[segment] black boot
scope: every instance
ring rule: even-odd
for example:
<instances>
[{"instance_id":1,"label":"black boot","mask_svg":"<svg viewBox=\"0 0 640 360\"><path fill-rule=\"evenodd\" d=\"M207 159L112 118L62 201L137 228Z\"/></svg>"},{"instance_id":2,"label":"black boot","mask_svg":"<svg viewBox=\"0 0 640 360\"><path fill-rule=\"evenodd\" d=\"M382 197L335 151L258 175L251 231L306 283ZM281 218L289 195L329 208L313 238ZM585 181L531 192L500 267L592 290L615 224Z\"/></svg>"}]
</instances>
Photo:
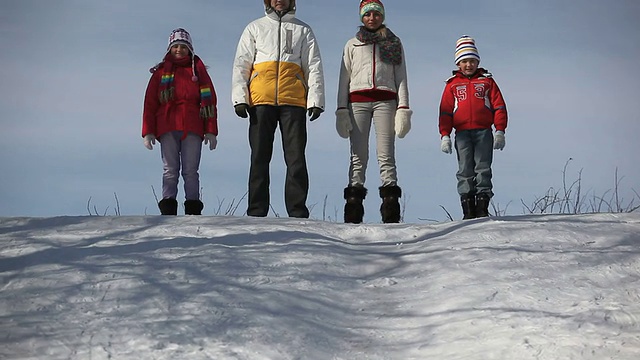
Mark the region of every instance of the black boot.
<instances>
[{"instance_id":1,"label":"black boot","mask_svg":"<svg viewBox=\"0 0 640 360\"><path fill-rule=\"evenodd\" d=\"M184 203L185 211L185 215L201 215L204 205L200 200L186 200Z\"/></svg>"},{"instance_id":2,"label":"black boot","mask_svg":"<svg viewBox=\"0 0 640 360\"><path fill-rule=\"evenodd\" d=\"M382 203L380 209L381 214L383 223L396 223L400 222L401 215L400 212L400 205L398 200L401 196L401 188L395 185L388 186L383 186L379 188L380 197L382 198Z\"/></svg>"},{"instance_id":3,"label":"black boot","mask_svg":"<svg viewBox=\"0 0 640 360\"><path fill-rule=\"evenodd\" d=\"M178 204L176 199L166 198L161 200L158 204L160 210L162 215L177 215L177 212Z\"/></svg>"},{"instance_id":4,"label":"black boot","mask_svg":"<svg viewBox=\"0 0 640 360\"><path fill-rule=\"evenodd\" d=\"M461 204L463 212L463 220L472 219L476 218L476 207L475 196L472 194L463 194L465 195L461 195Z\"/></svg>"},{"instance_id":5,"label":"black boot","mask_svg":"<svg viewBox=\"0 0 640 360\"><path fill-rule=\"evenodd\" d=\"M488 217L489 213L488 209L490 201L490 197L486 194L484 193L480 193L475 196L475 203L476 201L475 209L476 217Z\"/></svg>"},{"instance_id":6,"label":"black boot","mask_svg":"<svg viewBox=\"0 0 640 360\"><path fill-rule=\"evenodd\" d=\"M349 186L344 189L344 198L346 202L344 209L344 222L357 224L362 223L364 214L364 210L363 201L365 198L367 193L367 189L361 186Z\"/></svg>"}]
</instances>

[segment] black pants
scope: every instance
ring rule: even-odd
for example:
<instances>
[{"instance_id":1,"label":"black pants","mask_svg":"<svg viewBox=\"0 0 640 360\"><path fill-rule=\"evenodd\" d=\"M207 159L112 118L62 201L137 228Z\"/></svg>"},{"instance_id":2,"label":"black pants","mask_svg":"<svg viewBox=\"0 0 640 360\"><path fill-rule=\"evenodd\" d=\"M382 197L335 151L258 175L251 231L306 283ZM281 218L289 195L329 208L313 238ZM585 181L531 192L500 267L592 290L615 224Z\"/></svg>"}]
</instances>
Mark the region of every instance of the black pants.
<instances>
[{"instance_id":1,"label":"black pants","mask_svg":"<svg viewBox=\"0 0 640 360\"><path fill-rule=\"evenodd\" d=\"M275 131L279 123L285 162L287 168L285 184L285 204L289 217L308 218L309 212L306 206L309 184L305 153L307 138L305 108L290 106L276 106L261 105L250 108L249 142L251 149L251 163L248 188L248 203L247 216L266 216L269 210L270 198L269 190L270 182L270 162L272 158Z\"/></svg>"}]
</instances>

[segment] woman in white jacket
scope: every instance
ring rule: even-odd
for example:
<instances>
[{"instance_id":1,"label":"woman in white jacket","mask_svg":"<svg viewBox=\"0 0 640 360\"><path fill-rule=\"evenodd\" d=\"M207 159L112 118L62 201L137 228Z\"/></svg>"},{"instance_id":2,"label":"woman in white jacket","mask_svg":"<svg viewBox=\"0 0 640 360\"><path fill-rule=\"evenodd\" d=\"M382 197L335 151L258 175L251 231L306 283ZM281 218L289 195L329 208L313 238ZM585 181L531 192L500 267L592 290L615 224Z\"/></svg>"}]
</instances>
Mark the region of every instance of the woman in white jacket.
<instances>
[{"instance_id":1,"label":"woman in white jacket","mask_svg":"<svg viewBox=\"0 0 640 360\"><path fill-rule=\"evenodd\" d=\"M377 157L382 185L378 188L382 203L380 209L383 223L397 223L401 219L399 199L401 195L401 189L397 184L397 174L395 158L395 135L402 139L409 131L412 112L409 108L407 79L404 53L400 39L383 24L385 14L384 7L380 0L361 0L360 5L360 18L363 24L354 38L350 39L344 47L338 87L338 108L336 112L336 130L341 137L350 139L351 154L349 172L349 184L344 190L345 205L344 212L344 222L349 223L361 223L364 215L363 201L368 191L364 186L369 152L369 137L372 123L375 129Z\"/></svg>"}]
</instances>

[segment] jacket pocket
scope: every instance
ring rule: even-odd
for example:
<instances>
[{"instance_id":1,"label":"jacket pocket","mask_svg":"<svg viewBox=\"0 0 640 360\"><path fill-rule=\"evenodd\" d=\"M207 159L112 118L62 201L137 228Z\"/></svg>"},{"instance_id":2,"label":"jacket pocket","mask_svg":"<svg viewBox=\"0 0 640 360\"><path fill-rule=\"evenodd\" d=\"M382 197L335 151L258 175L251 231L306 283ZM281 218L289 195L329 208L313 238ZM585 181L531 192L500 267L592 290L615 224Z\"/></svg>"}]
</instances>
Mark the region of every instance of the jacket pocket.
<instances>
[{"instance_id":1,"label":"jacket pocket","mask_svg":"<svg viewBox=\"0 0 640 360\"><path fill-rule=\"evenodd\" d=\"M257 71L253 73L247 82L247 85L250 85L255 78L260 74Z\"/></svg>"},{"instance_id":2,"label":"jacket pocket","mask_svg":"<svg viewBox=\"0 0 640 360\"><path fill-rule=\"evenodd\" d=\"M306 83L300 74L296 74L296 77L298 81L299 81L303 88L306 95L308 92L308 88Z\"/></svg>"}]
</instances>

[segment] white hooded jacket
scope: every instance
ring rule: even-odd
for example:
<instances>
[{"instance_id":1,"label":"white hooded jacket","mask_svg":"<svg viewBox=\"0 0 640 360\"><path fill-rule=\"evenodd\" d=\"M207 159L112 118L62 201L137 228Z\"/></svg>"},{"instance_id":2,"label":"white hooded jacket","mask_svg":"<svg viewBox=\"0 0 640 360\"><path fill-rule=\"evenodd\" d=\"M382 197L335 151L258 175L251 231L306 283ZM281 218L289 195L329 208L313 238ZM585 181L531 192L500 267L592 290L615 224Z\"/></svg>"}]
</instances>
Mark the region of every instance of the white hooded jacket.
<instances>
[{"instance_id":1,"label":"white hooded jacket","mask_svg":"<svg viewBox=\"0 0 640 360\"><path fill-rule=\"evenodd\" d=\"M324 80L319 47L312 30L307 24L295 18L295 1L291 0L291 10L281 17L268 5L265 11L266 15L248 24L243 32L239 41L233 66L232 81L232 101L234 106L239 104L260 105L288 105L306 108L318 107L324 110L325 101L324 94Z\"/></svg>"},{"instance_id":2,"label":"white hooded jacket","mask_svg":"<svg viewBox=\"0 0 640 360\"><path fill-rule=\"evenodd\" d=\"M396 93L398 98L398 108L409 108L409 102L406 65L404 51L402 53L402 61L400 65L395 65L386 63L381 60L379 47L375 44L367 44L363 43L354 37L348 41L344 47L338 87L338 108L347 108L349 101L349 94L357 91L378 89Z\"/></svg>"}]
</instances>

